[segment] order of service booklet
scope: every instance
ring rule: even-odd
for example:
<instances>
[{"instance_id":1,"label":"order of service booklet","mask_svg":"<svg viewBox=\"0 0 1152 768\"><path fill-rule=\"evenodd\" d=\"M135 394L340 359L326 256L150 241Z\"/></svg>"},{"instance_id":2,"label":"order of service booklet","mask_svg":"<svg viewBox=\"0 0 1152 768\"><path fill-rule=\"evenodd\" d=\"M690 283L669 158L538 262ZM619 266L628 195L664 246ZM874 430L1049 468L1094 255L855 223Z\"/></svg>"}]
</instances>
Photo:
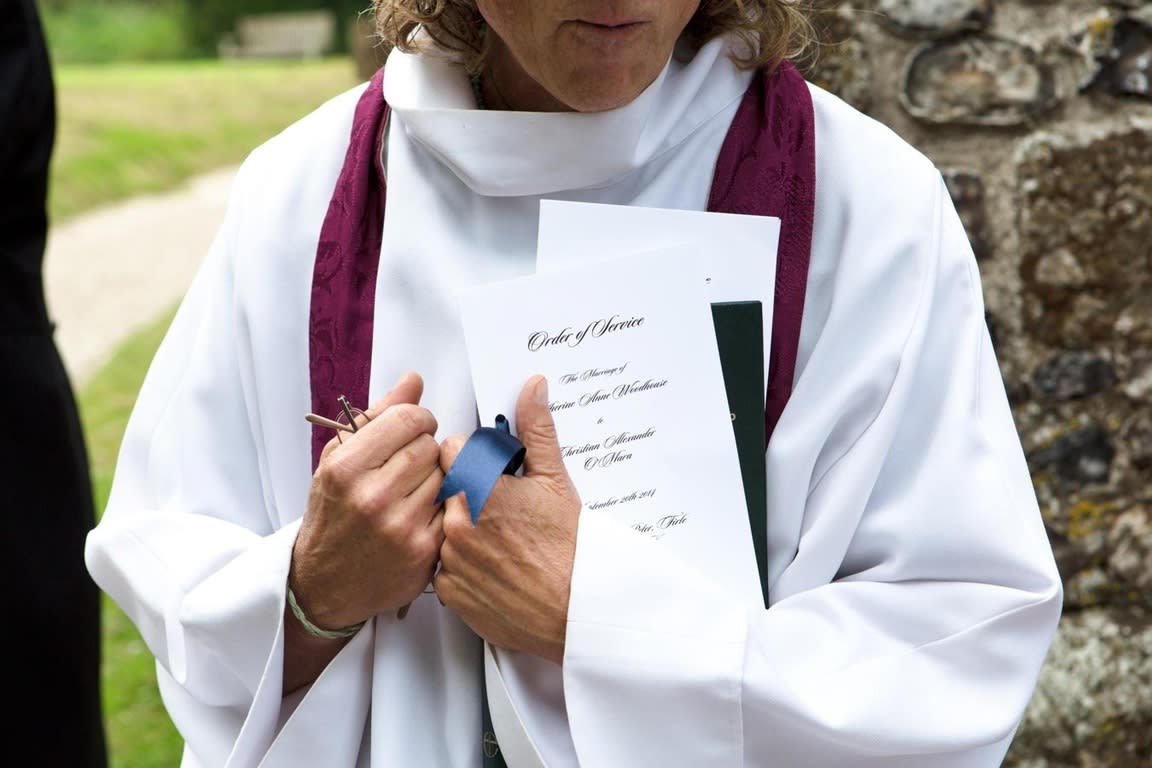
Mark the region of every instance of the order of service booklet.
<instances>
[{"instance_id":1,"label":"order of service booklet","mask_svg":"<svg viewBox=\"0 0 1152 768\"><path fill-rule=\"evenodd\" d=\"M549 378L550 402L567 467L583 501L583 514L604 514L641 534L657 538L750 605L763 605L761 580L751 538L744 486L707 288L700 281L699 253L689 247L633 255L476 287L461 294L462 317L479 414L486 425L500 413L513 420L515 401L524 383L535 373Z\"/></svg>"}]
</instances>

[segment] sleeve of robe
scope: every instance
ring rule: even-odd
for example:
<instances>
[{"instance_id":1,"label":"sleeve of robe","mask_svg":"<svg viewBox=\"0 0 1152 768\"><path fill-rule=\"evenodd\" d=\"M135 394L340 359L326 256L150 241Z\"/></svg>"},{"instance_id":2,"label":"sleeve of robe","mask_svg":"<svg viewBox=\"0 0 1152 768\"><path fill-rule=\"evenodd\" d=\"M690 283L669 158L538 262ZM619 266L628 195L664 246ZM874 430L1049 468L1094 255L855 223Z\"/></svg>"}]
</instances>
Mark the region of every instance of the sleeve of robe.
<instances>
[{"instance_id":1,"label":"sleeve of robe","mask_svg":"<svg viewBox=\"0 0 1152 768\"><path fill-rule=\"evenodd\" d=\"M964 231L936 169L916 153L860 153L866 142L842 137L855 154L837 161L874 164L824 192L818 210L816 248L837 258L813 261L800 371L795 390L768 450L771 608L749 608L647 539L585 513L580 522L563 671L566 705L574 743L581 765L976 767L999 767L1030 697L1059 617L1062 590L987 330L977 267Z\"/></svg>"},{"instance_id":2,"label":"sleeve of robe","mask_svg":"<svg viewBox=\"0 0 1152 768\"><path fill-rule=\"evenodd\" d=\"M186 766L236 766L308 764L310 749L321 749L331 765L355 765L366 720L371 680L372 625L357 635L325 672L326 685L315 685L295 710L291 728L281 727L294 701L282 709L283 611L286 578L298 523L281 526L276 519L297 519L304 510L280 511L267 482L266 450L252 435L268 434L254 392L253 366L261 364L248 341L253 318L238 298L237 282L276 277L247 275L241 254L260 248L251 239L260 236L243 227L245 204L257 197L261 184L287 183L257 150L239 173L226 217L148 372L124 437L110 500L100 523L89 536L85 555L91 575L133 621L157 661L158 683L169 715L185 740ZM341 718L315 716L316 711L341 712ZM297 469L306 484L311 469L305 464ZM300 373L306 383L306 359Z\"/></svg>"}]
</instances>

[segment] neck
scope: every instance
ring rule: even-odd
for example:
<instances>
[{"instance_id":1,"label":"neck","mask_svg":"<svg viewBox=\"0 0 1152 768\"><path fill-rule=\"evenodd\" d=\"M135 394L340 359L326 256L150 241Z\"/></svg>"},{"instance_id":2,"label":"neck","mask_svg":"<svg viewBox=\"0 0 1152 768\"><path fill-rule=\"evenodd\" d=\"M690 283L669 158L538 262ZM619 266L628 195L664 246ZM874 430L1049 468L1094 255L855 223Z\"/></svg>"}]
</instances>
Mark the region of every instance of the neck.
<instances>
[{"instance_id":1,"label":"neck","mask_svg":"<svg viewBox=\"0 0 1152 768\"><path fill-rule=\"evenodd\" d=\"M489 109L513 111L560 112L573 110L554 96L528 74L514 57L496 33L490 27L486 32L491 38L488 57L480 81L485 103Z\"/></svg>"}]
</instances>

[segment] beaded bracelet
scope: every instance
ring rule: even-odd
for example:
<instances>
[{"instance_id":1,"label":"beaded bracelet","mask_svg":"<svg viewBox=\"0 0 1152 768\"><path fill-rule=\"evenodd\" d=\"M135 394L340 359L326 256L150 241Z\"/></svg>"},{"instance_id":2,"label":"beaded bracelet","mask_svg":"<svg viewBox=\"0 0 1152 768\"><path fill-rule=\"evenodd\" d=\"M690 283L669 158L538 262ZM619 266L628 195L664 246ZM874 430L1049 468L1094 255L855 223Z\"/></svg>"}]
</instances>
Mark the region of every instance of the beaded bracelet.
<instances>
[{"instance_id":1,"label":"beaded bracelet","mask_svg":"<svg viewBox=\"0 0 1152 768\"><path fill-rule=\"evenodd\" d=\"M287 601L293 615L310 636L325 639L341 639L353 636L365 625L367 621L362 621L356 624L336 630L326 630L316 625L307 618L300 606L290 586L287 586Z\"/></svg>"}]
</instances>

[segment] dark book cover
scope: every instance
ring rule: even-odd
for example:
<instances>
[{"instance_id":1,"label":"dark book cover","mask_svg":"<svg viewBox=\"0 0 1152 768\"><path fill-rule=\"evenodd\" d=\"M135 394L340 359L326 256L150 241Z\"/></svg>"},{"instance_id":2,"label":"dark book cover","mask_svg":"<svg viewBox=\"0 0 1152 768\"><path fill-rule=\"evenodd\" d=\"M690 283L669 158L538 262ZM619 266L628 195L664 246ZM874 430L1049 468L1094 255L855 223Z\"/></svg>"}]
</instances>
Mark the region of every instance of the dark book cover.
<instances>
[{"instance_id":1,"label":"dark book cover","mask_svg":"<svg viewBox=\"0 0 1152 768\"><path fill-rule=\"evenodd\" d=\"M765 453L765 407L762 303L757 301L713 303L712 311L718 348L732 420L742 476L752 538L765 605L768 606L767 571L767 532L766 509L767 499Z\"/></svg>"}]
</instances>

